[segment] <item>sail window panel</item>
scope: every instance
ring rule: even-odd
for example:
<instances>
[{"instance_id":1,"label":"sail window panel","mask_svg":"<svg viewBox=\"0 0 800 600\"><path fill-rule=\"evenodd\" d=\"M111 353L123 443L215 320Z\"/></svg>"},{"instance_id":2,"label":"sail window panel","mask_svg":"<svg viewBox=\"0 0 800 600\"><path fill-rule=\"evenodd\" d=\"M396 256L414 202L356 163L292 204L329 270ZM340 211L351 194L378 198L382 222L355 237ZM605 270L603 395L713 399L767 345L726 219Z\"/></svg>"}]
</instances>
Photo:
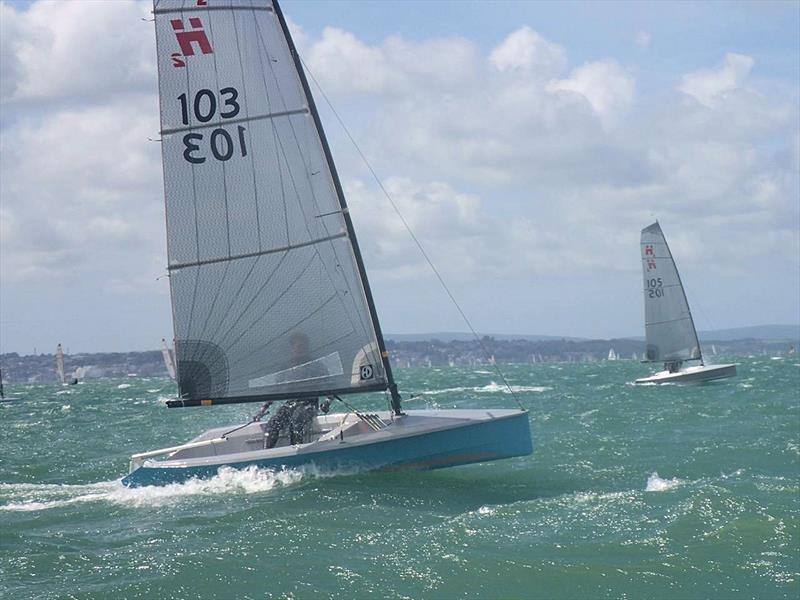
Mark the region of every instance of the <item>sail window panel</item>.
<instances>
[{"instance_id":1,"label":"sail window panel","mask_svg":"<svg viewBox=\"0 0 800 600\"><path fill-rule=\"evenodd\" d=\"M348 291L331 285L327 268L314 247L308 247L280 257L272 256L182 269L173 272L171 282L180 312L176 316L178 339L178 362L189 366L196 377L200 373L215 374L213 380L226 382L226 389L214 388L219 395L241 396L268 393L315 391L352 387L352 366L360 350L370 342L369 324L363 321ZM344 366L340 371L330 370L301 382L287 379L285 383L291 390L276 384L266 390L250 384L254 379L289 370L307 363L315 363L313 368L299 369L296 373L318 371L321 364L331 364L331 359L324 358L335 352ZM377 353L372 353L374 376L364 383L372 385L385 380Z\"/></svg>"}]
</instances>

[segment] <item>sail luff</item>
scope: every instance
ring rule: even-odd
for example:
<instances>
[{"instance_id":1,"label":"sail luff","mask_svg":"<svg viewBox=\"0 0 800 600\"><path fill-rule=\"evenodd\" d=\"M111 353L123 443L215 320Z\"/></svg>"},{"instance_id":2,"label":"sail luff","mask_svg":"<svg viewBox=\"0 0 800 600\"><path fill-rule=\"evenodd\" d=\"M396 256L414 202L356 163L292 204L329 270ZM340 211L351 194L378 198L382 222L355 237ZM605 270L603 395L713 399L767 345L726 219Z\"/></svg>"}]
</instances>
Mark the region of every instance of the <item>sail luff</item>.
<instances>
[{"instance_id":1,"label":"sail luff","mask_svg":"<svg viewBox=\"0 0 800 600\"><path fill-rule=\"evenodd\" d=\"M398 415L401 411L401 400L393 376L392 370L369 282L355 231L338 174L313 96L301 61L279 4L278 0L273 0L273 6L288 44L296 69L301 81L307 102L319 136L340 206L361 281L373 328L387 380L393 409Z\"/></svg>"}]
</instances>

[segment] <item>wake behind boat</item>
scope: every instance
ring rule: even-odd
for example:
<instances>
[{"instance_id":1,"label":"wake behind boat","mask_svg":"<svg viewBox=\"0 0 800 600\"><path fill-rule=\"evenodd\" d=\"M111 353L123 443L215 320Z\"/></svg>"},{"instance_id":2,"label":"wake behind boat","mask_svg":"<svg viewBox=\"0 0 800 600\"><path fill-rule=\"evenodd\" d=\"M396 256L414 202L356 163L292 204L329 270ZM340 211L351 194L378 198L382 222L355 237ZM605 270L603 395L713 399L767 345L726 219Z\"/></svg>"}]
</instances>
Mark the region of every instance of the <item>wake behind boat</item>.
<instances>
[{"instance_id":1,"label":"wake behind boat","mask_svg":"<svg viewBox=\"0 0 800 600\"><path fill-rule=\"evenodd\" d=\"M664 370L647 377L634 380L636 384L685 383L699 383L734 376L736 372L736 364L718 365L705 365L701 348L683 286L673 258L658 221L657 222L641 230L641 245L644 288L646 343L645 362L664 362ZM698 361L699 365L685 366L684 363Z\"/></svg>"},{"instance_id":2,"label":"wake behind boat","mask_svg":"<svg viewBox=\"0 0 800 600\"><path fill-rule=\"evenodd\" d=\"M249 424L210 429L187 444L133 455L126 486L161 484L216 474L218 467L321 465L327 467L428 469L528 454L532 451L528 413L524 410L403 411L348 207L303 69L277 1L263 0L155 0L155 8L170 284L174 319L176 375L180 398L166 403L171 407L206 406L247 402L264 404ZM333 401L347 405L344 395L380 391L389 394L389 412L324 414ZM264 422L275 402L285 402Z\"/></svg>"}]
</instances>

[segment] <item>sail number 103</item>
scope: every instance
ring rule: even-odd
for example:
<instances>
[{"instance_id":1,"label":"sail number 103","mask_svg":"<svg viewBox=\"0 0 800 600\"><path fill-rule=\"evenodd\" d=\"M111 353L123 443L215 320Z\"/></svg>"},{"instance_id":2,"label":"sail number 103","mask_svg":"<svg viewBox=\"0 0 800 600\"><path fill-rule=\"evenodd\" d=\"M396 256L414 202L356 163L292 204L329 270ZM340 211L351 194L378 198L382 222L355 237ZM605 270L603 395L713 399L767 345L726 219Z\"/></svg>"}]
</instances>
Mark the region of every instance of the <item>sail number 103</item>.
<instances>
[{"instance_id":1,"label":"sail number 103","mask_svg":"<svg viewBox=\"0 0 800 600\"><path fill-rule=\"evenodd\" d=\"M184 149L183 156L186 161L195 164L205 163L209 150L212 157L219 161L228 161L236 153L243 157L248 154L245 138L246 128L238 124L235 137L222 127L214 128L207 136L203 133L188 133L183 136ZM200 89L190 101L186 94L180 94L177 98L180 105L182 124L189 125L190 120L190 110L195 119L201 123L208 123L218 114L221 119L235 118L240 112L240 106L238 102L238 91L231 86L219 90L219 100L214 92L208 89Z\"/></svg>"},{"instance_id":2,"label":"sail number 103","mask_svg":"<svg viewBox=\"0 0 800 600\"><path fill-rule=\"evenodd\" d=\"M662 278L660 277L658 278L651 278L646 280L647 286L648 298L655 298L662 297L664 293L663 289Z\"/></svg>"}]
</instances>

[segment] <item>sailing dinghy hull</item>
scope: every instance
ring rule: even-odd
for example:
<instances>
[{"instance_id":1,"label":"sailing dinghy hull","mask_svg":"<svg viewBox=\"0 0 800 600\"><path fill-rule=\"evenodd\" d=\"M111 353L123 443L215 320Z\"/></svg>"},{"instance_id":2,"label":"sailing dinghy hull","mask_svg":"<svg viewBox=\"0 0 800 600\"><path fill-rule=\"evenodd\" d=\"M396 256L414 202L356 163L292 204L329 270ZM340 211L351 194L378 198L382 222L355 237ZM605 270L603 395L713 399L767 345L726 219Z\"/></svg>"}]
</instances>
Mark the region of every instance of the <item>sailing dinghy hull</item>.
<instances>
[{"instance_id":1,"label":"sailing dinghy hull","mask_svg":"<svg viewBox=\"0 0 800 600\"><path fill-rule=\"evenodd\" d=\"M728 364L726 365L705 365L683 369L676 372L670 372L666 370L657 373L649 377L637 379L634 383L639 384L653 384L674 383L679 384L700 383L736 376L736 364Z\"/></svg>"},{"instance_id":2,"label":"sailing dinghy hull","mask_svg":"<svg viewBox=\"0 0 800 600\"><path fill-rule=\"evenodd\" d=\"M195 478L211 478L223 467L241 469L252 467L273 469L311 467L324 471L409 470L427 470L527 455L533 451L528 411L500 409L480 410L413 410L392 420L388 412L375 415L387 425L376 431L354 415L330 415L317 419L323 427L331 427L319 439L311 443L263 449L264 434L261 423L253 423L228 436L222 436L232 428L219 428L208 431L161 461L141 460L135 455L132 459L130 474L121 481L130 487L179 483Z\"/></svg>"}]
</instances>

